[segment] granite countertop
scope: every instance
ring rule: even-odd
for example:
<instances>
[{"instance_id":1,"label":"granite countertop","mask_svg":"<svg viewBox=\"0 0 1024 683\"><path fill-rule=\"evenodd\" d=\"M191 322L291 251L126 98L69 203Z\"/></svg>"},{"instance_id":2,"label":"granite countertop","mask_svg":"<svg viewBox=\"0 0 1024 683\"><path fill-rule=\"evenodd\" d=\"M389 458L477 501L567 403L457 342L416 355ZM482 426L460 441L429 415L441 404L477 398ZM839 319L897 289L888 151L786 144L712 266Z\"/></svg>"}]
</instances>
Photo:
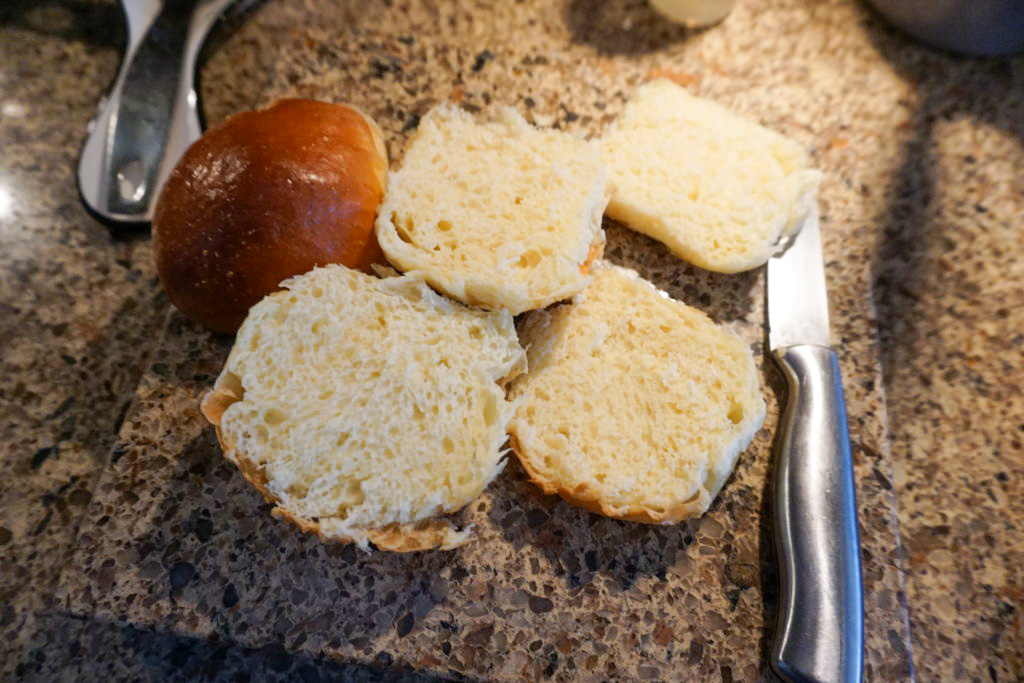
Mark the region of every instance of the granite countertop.
<instances>
[{"instance_id":1,"label":"granite countertop","mask_svg":"<svg viewBox=\"0 0 1024 683\"><path fill-rule=\"evenodd\" d=\"M146 233L112 231L90 218L78 201L72 173L87 122L116 70L124 35L118 6L102 0L14 0L0 7L0 337L2 344L0 499L0 677L18 680L466 678L488 680L771 680L764 663L778 603L766 484L783 383L764 353L763 272L719 276L682 264L656 243L608 221L608 259L637 269L669 293L704 310L752 344L762 369L769 417L711 510L701 519L665 529L603 519L538 493L514 462L462 516L478 528L474 542L454 551L395 555L321 543L270 517L268 507L223 458L197 407L231 347L171 310L156 280ZM350 102L373 114L384 130L393 162L428 107L449 97L474 110L510 103L532 121L592 136L617 115L634 86L655 75L669 77L806 144L825 175L821 203L834 342L841 356L855 460L864 563L867 680L1009 681L1024 678L1024 446L1024 236L1024 59L963 60L914 45L853 1L742 0L722 25L690 32L662 21L642 1L386 2L367 10L363 3L268 0L217 28L204 53L202 95L208 122L291 95Z\"/></svg>"}]
</instances>

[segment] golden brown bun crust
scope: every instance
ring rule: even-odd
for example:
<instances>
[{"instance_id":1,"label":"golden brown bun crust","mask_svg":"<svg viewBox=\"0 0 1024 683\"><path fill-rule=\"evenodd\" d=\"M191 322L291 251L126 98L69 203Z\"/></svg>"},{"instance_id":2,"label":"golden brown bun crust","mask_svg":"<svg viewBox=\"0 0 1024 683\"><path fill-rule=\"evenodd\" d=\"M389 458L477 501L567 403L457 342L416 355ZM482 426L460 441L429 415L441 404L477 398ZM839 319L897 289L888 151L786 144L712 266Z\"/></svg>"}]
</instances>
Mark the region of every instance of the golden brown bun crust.
<instances>
[{"instance_id":1,"label":"golden brown bun crust","mask_svg":"<svg viewBox=\"0 0 1024 683\"><path fill-rule=\"evenodd\" d=\"M339 263L368 272L372 264L385 262L374 233L374 219L386 185L387 157L377 125L355 109L343 105L289 98L260 111L238 113L206 132L183 156L163 187L156 206L152 225L156 268L171 301L188 316L217 331L235 333L252 305L276 290L283 279L310 271L314 266Z\"/></svg>"},{"instance_id":2,"label":"golden brown bun crust","mask_svg":"<svg viewBox=\"0 0 1024 683\"><path fill-rule=\"evenodd\" d=\"M601 259L604 253L606 242L603 232L600 232L591 244L589 248L586 260L578 267L581 274L586 275L590 273L595 262Z\"/></svg>"},{"instance_id":3,"label":"golden brown bun crust","mask_svg":"<svg viewBox=\"0 0 1024 683\"><path fill-rule=\"evenodd\" d=\"M673 524L701 513L703 509L700 505L702 494L698 494L693 499L666 510L658 510L637 506L615 506L601 500L598 492L588 490L585 485L571 489L557 481L545 477L536 469L513 435L509 435L509 443L532 483L538 486L548 495L557 495L572 504L599 515L632 522L661 525Z\"/></svg>"},{"instance_id":4,"label":"golden brown bun crust","mask_svg":"<svg viewBox=\"0 0 1024 683\"><path fill-rule=\"evenodd\" d=\"M280 502L268 488L265 474L237 451L225 437L220 428L221 417L228 406L242 398L231 393L211 390L204 398L201 405L201 412L214 427L218 441L226 458L237 466L244 478L261 494L266 502L276 505L272 511L273 516L291 523L303 532L316 534L321 540L352 544L356 540L346 536L324 534L318 522L294 514L286 508L279 506ZM381 550L396 552L413 552L438 548L448 550L462 544L468 537L456 535L452 526L446 519L434 518L407 524L393 523L378 529L367 530L368 539Z\"/></svg>"}]
</instances>

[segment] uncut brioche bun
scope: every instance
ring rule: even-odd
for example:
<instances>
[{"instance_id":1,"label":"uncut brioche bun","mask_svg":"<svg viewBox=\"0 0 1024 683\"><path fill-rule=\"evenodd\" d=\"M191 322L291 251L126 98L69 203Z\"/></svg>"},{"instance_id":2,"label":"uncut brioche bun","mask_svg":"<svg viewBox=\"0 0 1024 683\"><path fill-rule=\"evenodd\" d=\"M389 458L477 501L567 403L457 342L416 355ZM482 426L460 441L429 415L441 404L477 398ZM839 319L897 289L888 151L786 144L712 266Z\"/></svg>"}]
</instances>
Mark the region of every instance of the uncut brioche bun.
<instances>
[{"instance_id":1,"label":"uncut brioche bun","mask_svg":"<svg viewBox=\"0 0 1024 683\"><path fill-rule=\"evenodd\" d=\"M529 372L513 381L508 394L518 407L509 427L510 442L532 481L546 491L600 515L637 522L666 524L701 515L713 501L729 475L739 454L750 444L766 413L758 373L750 348L736 335L716 325L704 313L666 296L631 271L601 263L594 270L594 282L566 304L527 314L520 325L520 341L528 350Z\"/></svg>"},{"instance_id":2,"label":"uncut brioche bun","mask_svg":"<svg viewBox=\"0 0 1024 683\"><path fill-rule=\"evenodd\" d=\"M219 332L235 332L251 306L278 288L282 280L306 272L316 266L337 263L364 270L384 259L373 232L374 218L386 185L387 158L379 127L369 117L346 105L289 98L262 110L239 113L210 129L186 151L161 190L155 209L152 230L157 271L171 302L189 317Z\"/></svg>"},{"instance_id":3,"label":"uncut brioche bun","mask_svg":"<svg viewBox=\"0 0 1024 683\"><path fill-rule=\"evenodd\" d=\"M502 469L507 424L514 408L505 398L504 383L525 370L525 354L518 341L511 314L469 308L436 294L421 278L412 276L378 278L333 264L285 281L283 288L252 307L213 390L203 399L202 412L215 427L225 456L276 507L273 513L322 538L398 551L454 547L468 539L468 530L458 531L439 515L455 512L473 500Z\"/></svg>"}]
</instances>

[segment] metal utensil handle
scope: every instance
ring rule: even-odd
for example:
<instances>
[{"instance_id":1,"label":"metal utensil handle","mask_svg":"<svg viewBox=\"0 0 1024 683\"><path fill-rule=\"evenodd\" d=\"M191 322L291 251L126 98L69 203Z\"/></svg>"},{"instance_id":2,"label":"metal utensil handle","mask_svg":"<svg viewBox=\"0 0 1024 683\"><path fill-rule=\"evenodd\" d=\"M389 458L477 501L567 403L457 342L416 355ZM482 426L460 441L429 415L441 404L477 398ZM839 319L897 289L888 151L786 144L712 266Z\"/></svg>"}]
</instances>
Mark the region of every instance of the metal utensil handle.
<instances>
[{"instance_id":1,"label":"metal utensil handle","mask_svg":"<svg viewBox=\"0 0 1024 683\"><path fill-rule=\"evenodd\" d=\"M776 350L775 357L787 378L788 398L782 420L778 449L774 509L781 584L781 600L778 627L771 658L771 666L785 681L847 683L862 680L863 610L857 515L848 428L837 356L830 347L801 345Z\"/></svg>"},{"instance_id":2,"label":"metal utensil handle","mask_svg":"<svg viewBox=\"0 0 1024 683\"><path fill-rule=\"evenodd\" d=\"M184 151L201 133L202 129L194 81L197 56L210 28L229 0L167 0L161 3L134 0L123 5L129 20L129 47L115 83L92 124L79 161L78 180L82 197L91 210L107 220L134 223L150 220L158 190Z\"/></svg>"},{"instance_id":3,"label":"metal utensil handle","mask_svg":"<svg viewBox=\"0 0 1024 683\"><path fill-rule=\"evenodd\" d=\"M155 194L160 161L164 155L179 77L191 10L191 3L169 2L164 5L128 67L119 100L111 104L117 107L116 120L107 169L107 205L112 213L144 216Z\"/></svg>"}]
</instances>

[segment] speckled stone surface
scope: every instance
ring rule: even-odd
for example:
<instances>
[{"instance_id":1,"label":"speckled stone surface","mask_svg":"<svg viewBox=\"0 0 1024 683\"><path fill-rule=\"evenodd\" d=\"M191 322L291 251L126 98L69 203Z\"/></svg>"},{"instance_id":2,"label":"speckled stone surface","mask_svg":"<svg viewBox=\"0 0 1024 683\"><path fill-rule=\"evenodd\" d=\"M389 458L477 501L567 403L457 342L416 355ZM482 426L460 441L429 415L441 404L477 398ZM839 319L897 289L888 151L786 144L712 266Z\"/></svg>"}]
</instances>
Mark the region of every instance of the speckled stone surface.
<instances>
[{"instance_id":1,"label":"speckled stone surface","mask_svg":"<svg viewBox=\"0 0 1024 683\"><path fill-rule=\"evenodd\" d=\"M349 681L356 683L371 681L409 681L414 683L438 680L432 675L389 667L340 662L289 653L280 643L272 643L260 648L242 648L210 638L197 638L60 614L45 613L38 616L38 626L48 634L47 642L24 653L17 676L18 680L43 682L62 681L140 680L153 681L299 681L306 683L321 681Z\"/></svg>"},{"instance_id":2,"label":"speckled stone surface","mask_svg":"<svg viewBox=\"0 0 1024 683\"><path fill-rule=\"evenodd\" d=\"M349 679L417 675L482 679L756 680L770 677L763 664L777 603L766 483L782 385L764 354L763 274L714 275L686 266L648 239L609 222L608 258L635 268L674 296L700 308L750 341L763 368L768 420L705 518L666 529L598 518L535 491L515 462L461 517L478 526L474 542L455 551L396 556L322 544L271 518L262 500L223 459L197 408L230 346L169 311L153 277L147 238L113 238L78 205L71 172L86 121L116 68L121 36L113 3L15 2L0 8L0 182L14 199L0 217L3 356L0 504L0 677L36 680L212 678ZM854 3L743 0L721 26L692 33L665 23L640 2L385 3L370 10L357 3L277 0L259 5L214 34L201 75L208 121L291 94L353 103L377 117L396 162L420 115L436 102L452 97L471 110L509 103L535 122L593 136L617 115L633 86L664 74L808 145L827 178L820 194L835 343L841 354L856 463L866 594L868 680L958 680L1016 680L1022 675L1022 470L1024 350L1020 218L1024 213L1024 63L959 60L910 44Z\"/></svg>"},{"instance_id":3,"label":"speckled stone surface","mask_svg":"<svg viewBox=\"0 0 1024 683\"><path fill-rule=\"evenodd\" d=\"M887 55L911 86L910 109L896 141L898 151L878 217L883 236L873 267L894 452L896 490L899 494L914 642L921 677L930 680L1024 680L1024 391L1024 67L1024 61L959 61L886 44Z\"/></svg>"},{"instance_id":4,"label":"speckled stone surface","mask_svg":"<svg viewBox=\"0 0 1024 683\"><path fill-rule=\"evenodd\" d=\"M33 631L36 611L50 607L54 585L95 481L113 444L166 311L151 265L148 242L131 238L113 239L105 228L89 218L79 203L71 169L85 128L116 60L121 31L117 7L82 2L75 13L62 4L14 2L0 6L0 281L0 644L0 678L6 678L18 660L17 651Z\"/></svg>"},{"instance_id":5,"label":"speckled stone surface","mask_svg":"<svg viewBox=\"0 0 1024 683\"><path fill-rule=\"evenodd\" d=\"M351 548L326 547L270 518L262 501L218 455L213 436L196 410L228 347L174 317L123 430L110 468L98 487L60 596L68 611L204 635L218 634L251 648L278 641L293 650L484 678L592 678L760 677L774 613L774 568L767 522L761 514L779 387L773 369L764 368L771 417L710 514L700 521L668 529L603 520L536 492L513 465L463 517L479 525L476 542L455 552L409 556L363 555ZM212 59L209 78L248 63L246 35L275 36L284 58L259 67L266 79L248 106L295 94L353 102L378 118L396 161L420 113L448 96L475 110L511 102L537 122L594 135L619 112L630 90L653 73L667 73L807 143L831 175L822 197L830 244L860 227L862 198L842 185L843 173L831 167L826 145L836 134L819 119L857 105L857 94L822 63L823 45L786 46L786 70L766 59L764 41L770 22L759 25L750 6L717 30L690 36L659 21L641 3L614 16L544 3L488 9L394 7L376 14L325 13L316 22L301 22L315 7L267 6L220 52L231 64ZM870 259L852 243L832 267L837 340L845 345L853 430L860 469L868 611L868 675L890 679L908 674L896 531L886 451L870 299L863 285ZM761 273L717 277L686 266L650 241L610 224L608 258L635 268L672 294L700 306L746 338L763 357L763 285ZM778 22L807 21L797 6L772 10ZM731 50L733 77L706 75ZM794 111L791 101L805 99L817 95L815 108ZM627 21L635 27L619 37L611 29Z\"/></svg>"}]
</instances>

